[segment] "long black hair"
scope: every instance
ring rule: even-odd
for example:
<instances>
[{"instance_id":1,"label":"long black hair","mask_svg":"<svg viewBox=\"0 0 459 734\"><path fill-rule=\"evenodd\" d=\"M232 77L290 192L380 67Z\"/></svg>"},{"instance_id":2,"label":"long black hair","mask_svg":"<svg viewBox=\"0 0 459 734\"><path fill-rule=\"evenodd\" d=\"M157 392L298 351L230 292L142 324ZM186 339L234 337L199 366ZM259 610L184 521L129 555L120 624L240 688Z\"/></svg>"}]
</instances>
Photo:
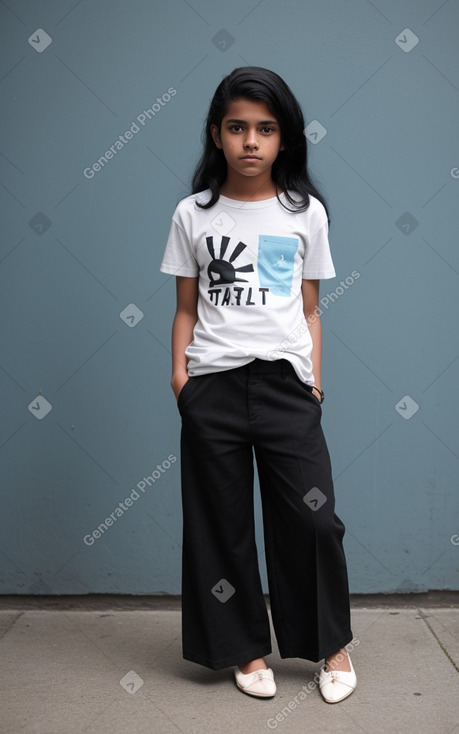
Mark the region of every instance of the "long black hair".
<instances>
[{"instance_id":1,"label":"long black hair","mask_svg":"<svg viewBox=\"0 0 459 734\"><path fill-rule=\"evenodd\" d=\"M279 121L282 141L285 149L280 151L272 167L272 178L276 185L276 195L282 205L288 209L279 198L279 191L283 191L288 201L294 208L288 211L305 211L309 205L309 195L316 197L324 206L328 217L328 212L325 200L312 183L308 170L307 159L307 144L304 132L304 118L300 105L290 89L281 77L274 72L261 67L248 66L234 69L218 86L212 99L203 132L203 152L192 179L192 194L210 189L212 194L209 202L197 204L203 208L210 208L218 201L220 188L227 176L227 164L222 150L216 147L211 132L211 125L216 125L220 131L223 117L227 114L229 103L241 98L264 102ZM300 200L292 198L289 192L293 192L299 195Z\"/></svg>"}]
</instances>

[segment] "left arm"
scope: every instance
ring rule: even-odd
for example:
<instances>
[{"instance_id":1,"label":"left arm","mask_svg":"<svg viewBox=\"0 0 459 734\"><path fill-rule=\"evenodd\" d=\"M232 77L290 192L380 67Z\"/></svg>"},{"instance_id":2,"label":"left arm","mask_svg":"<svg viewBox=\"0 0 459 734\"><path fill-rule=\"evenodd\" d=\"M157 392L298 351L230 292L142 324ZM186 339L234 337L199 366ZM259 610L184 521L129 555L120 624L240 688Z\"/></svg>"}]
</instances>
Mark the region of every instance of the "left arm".
<instances>
[{"instance_id":1,"label":"left arm","mask_svg":"<svg viewBox=\"0 0 459 734\"><path fill-rule=\"evenodd\" d=\"M322 337L321 324L318 307L320 280L310 280L302 279L303 312L311 335L313 346L311 357L313 367L314 381L314 386L321 390L321 369ZM320 394L314 390L315 397L320 401Z\"/></svg>"}]
</instances>

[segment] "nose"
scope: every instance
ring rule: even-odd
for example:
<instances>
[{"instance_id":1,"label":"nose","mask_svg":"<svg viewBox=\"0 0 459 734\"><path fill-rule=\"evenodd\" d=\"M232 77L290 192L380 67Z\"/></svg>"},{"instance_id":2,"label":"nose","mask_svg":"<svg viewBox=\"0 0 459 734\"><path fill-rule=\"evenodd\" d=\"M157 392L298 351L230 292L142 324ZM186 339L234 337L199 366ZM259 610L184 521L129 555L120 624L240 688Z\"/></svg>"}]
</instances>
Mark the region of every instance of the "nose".
<instances>
[{"instance_id":1,"label":"nose","mask_svg":"<svg viewBox=\"0 0 459 734\"><path fill-rule=\"evenodd\" d=\"M253 129L248 129L244 145L246 149L257 149L258 147L258 142L256 134L256 131Z\"/></svg>"}]
</instances>

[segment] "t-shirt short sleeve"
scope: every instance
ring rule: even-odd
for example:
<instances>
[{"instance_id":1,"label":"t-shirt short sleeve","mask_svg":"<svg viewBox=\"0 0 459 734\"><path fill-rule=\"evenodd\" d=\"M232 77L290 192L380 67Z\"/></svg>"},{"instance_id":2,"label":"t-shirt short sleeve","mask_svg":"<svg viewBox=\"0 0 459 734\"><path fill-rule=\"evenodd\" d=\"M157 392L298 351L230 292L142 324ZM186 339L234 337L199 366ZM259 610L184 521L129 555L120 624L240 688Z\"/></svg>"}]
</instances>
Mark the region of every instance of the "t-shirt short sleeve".
<instances>
[{"instance_id":1,"label":"t-shirt short sleeve","mask_svg":"<svg viewBox=\"0 0 459 734\"><path fill-rule=\"evenodd\" d=\"M192 277L198 277L199 273L199 267L194 254L192 245L187 234L176 218L177 209L172 222L162 262L160 268L162 272L177 276Z\"/></svg>"},{"instance_id":2,"label":"t-shirt short sleeve","mask_svg":"<svg viewBox=\"0 0 459 734\"><path fill-rule=\"evenodd\" d=\"M331 255L328 234L329 230L328 225L328 221L325 209L320 202L314 200L314 211L311 211L311 218L307 234L302 276L303 279L326 279L335 277L336 275Z\"/></svg>"}]
</instances>

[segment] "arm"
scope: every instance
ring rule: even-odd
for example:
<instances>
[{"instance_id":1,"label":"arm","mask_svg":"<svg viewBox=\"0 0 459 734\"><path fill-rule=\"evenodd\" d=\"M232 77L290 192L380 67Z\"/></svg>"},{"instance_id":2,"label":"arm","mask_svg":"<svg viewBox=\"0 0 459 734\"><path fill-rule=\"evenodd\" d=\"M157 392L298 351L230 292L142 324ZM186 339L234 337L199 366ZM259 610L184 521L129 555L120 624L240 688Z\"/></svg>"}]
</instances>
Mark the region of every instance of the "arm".
<instances>
[{"instance_id":1,"label":"arm","mask_svg":"<svg viewBox=\"0 0 459 734\"><path fill-rule=\"evenodd\" d=\"M308 325L313 344L311 359L313 367L314 381L314 386L321 390L321 367L322 337L321 324L318 307L320 280L310 280L302 279L303 310L304 315ZM314 395L320 401L320 394L315 390Z\"/></svg>"},{"instance_id":2,"label":"arm","mask_svg":"<svg viewBox=\"0 0 459 734\"><path fill-rule=\"evenodd\" d=\"M193 330L197 320L198 278L176 276L177 305L172 330L172 374L171 385L176 399L181 389L188 380L187 367L186 349L193 339Z\"/></svg>"}]
</instances>

